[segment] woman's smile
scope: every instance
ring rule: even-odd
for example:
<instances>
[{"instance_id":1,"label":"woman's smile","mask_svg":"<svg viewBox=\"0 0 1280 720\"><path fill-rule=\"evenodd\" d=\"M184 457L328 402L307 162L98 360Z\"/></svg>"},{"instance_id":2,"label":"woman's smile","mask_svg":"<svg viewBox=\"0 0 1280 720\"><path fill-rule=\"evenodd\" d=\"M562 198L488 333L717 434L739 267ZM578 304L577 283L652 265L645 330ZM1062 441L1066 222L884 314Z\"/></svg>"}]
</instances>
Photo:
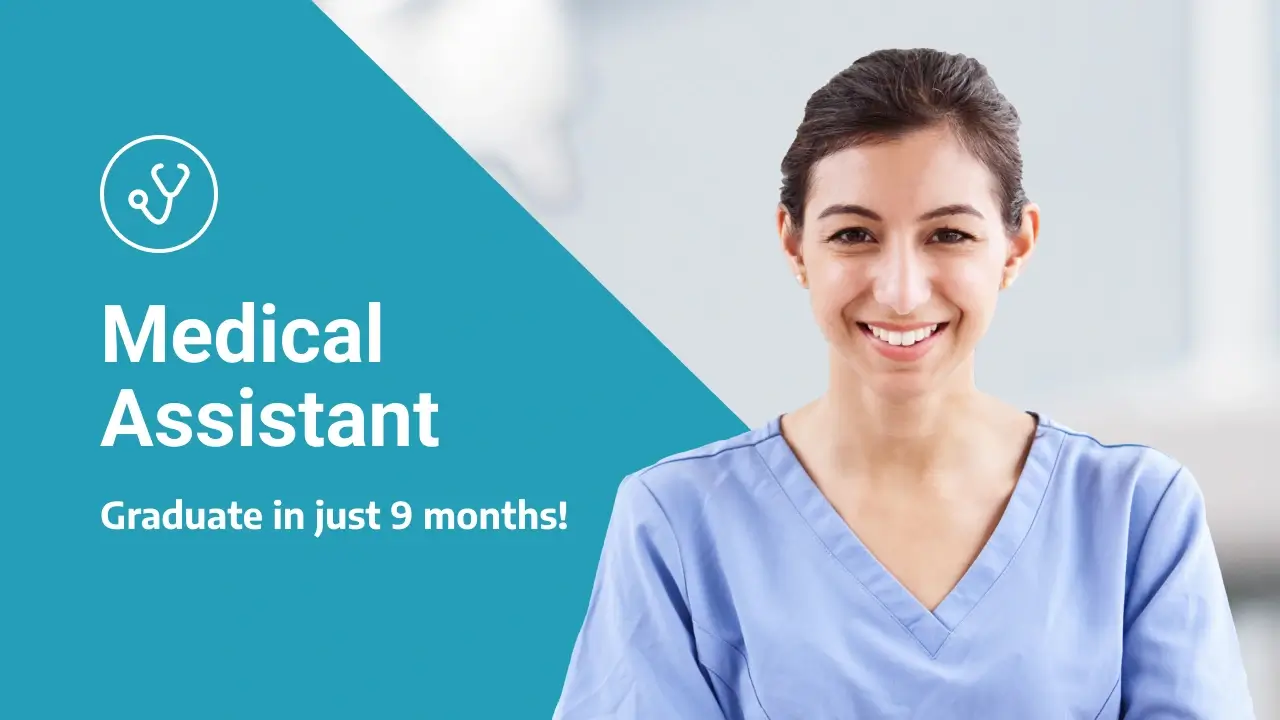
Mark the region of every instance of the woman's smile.
<instances>
[{"instance_id":1,"label":"woman's smile","mask_svg":"<svg viewBox=\"0 0 1280 720\"><path fill-rule=\"evenodd\" d=\"M871 323L856 322L857 326L870 345L883 356L891 360L902 362L917 361L930 351L949 326L949 322L933 323L929 324L917 323L908 325L887 323Z\"/></svg>"}]
</instances>

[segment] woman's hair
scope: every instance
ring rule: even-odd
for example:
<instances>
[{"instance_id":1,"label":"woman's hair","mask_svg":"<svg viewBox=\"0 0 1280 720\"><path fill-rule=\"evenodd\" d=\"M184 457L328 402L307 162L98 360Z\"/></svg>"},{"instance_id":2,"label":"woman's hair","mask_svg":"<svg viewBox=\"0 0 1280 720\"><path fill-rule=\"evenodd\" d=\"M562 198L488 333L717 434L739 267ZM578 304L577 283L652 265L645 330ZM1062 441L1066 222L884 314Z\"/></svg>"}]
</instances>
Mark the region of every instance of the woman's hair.
<instances>
[{"instance_id":1,"label":"woman's hair","mask_svg":"<svg viewBox=\"0 0 1280 720\"><path fill-rule=\"evenodd\" d=\"M944 124L950 127L964 147L988 168L996 180L1002 219L1008 233L1017 232L1027 199L1022 186L1022 160L1018 142L1019 116L1012 104L1001 94L984 66L974 58L929 49L885 49L860 58L811 95L795 137L782 162L781 202L796 229L800 229L813 166L830 154L852 146L896 139L910 132Z\"/></svg>"}]
</instances>

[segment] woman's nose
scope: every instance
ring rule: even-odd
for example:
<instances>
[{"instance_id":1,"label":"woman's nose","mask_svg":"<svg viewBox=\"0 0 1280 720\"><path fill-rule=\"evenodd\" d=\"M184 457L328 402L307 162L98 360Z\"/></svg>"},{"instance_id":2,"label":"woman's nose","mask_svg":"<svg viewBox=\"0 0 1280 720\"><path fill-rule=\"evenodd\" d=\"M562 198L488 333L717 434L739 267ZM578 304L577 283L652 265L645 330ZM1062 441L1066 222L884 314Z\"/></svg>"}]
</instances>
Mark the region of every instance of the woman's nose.
<instances>
[{"instance_id":1,"label":"woman's nose","mask_svg":"<svg viewBox=\"0 0 1280 720\"><path fill-rule=\"evenodd\" d=\"M872 268L874 296L877 302L891 309L898 315L908 315L928 301L931 295L931 280L927 261L914 246L904 243L888 243L876 259Z\"/></svg>"}]
</instances>

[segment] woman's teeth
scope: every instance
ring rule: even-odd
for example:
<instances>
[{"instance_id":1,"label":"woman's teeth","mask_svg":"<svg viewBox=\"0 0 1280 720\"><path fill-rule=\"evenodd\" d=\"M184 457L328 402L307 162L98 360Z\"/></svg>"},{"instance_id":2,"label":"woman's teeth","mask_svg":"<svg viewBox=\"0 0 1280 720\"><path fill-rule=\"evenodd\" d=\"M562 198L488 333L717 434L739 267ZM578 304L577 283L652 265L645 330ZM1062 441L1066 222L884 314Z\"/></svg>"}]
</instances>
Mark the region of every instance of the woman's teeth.
<instances>
[{"instance_id":1,"label":"woman's teeth","mask_svg":"<svg viewBox=\"0 0 1280 720\"><path fill-rule=\"evenodd\" d=\"M898 346L910 346L922 341L937 331L939 325L937 324L905 332L888 330L869 324L867 326L873 336L891 345Z\"/></svg>"}]
</instances>

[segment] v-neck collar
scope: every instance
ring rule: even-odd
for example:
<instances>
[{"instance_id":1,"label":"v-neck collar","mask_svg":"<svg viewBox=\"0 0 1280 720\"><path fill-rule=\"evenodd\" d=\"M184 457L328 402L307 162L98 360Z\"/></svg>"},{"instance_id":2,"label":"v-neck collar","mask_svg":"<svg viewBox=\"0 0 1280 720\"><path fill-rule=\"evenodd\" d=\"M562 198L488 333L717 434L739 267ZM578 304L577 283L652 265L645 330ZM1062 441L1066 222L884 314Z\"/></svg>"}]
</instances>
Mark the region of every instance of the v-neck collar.
<instances>
[{"instance_id":1,"label":"v-neck collar","mask_svg":"<svg viewBox=\"0 0 1280 720\"><path fill-rule=\"evenodd\" d=\"M1063 438L1062 433L1054 431L1052 423L1038 413L1031 413L1037 420L1036 432L1021 473L1000 520L975 560L939 605L931 612L893 575L871 553L818 488L781 432L781 416L775 416L767 425L765 437L756 447L778 482L817 537L833 555L862 585L921 645L931 656L935 656L951 633L978 604L1010 564L1031 528L1049 484Z\"/></svg>"}]
</instances>

